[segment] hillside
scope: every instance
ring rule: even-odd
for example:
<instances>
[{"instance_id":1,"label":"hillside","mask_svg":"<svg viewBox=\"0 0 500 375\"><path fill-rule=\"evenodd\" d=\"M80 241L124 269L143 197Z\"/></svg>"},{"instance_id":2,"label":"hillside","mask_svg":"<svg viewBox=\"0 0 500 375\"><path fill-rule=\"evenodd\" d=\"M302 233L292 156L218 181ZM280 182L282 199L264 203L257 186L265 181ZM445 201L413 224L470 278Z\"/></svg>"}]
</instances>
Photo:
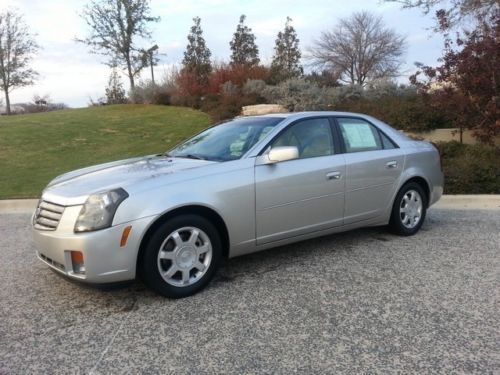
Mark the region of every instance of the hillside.
<instances>
[{"instance_id":1,"label":"hillside","mask_svg":"<svg viewBox=\"0 0 500 375\"><path fill-rule=\"evenodd\" d=\"M145 105L114 105L108 106L65 110L43 113L0 117L0 199L38 197L46 184L57 175L78 168L104 162L130 157L163 152L187 137L209 126L210 118L205 113L181 107Z\"/></svg>"}]
</instances>

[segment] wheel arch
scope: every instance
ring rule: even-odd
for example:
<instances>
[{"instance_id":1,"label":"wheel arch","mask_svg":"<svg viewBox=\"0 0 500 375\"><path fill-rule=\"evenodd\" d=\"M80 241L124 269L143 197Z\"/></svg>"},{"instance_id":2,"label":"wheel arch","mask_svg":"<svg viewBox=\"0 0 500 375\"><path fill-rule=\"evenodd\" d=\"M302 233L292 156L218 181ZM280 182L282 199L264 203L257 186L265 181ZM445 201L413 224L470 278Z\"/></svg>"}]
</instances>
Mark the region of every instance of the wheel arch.
<instances>
[{"instance_id":1,"label":"wheel arch","mask_svg":"<svg viewBox=\"0 0 500 375\"><path fill-rule=\"evenodd\" d=\"M228 259L229 255L229 233L226 225L221 215L211 208L202 205L195 204L177 207L160 215L149 227L144 234L141 240L137 256L136 269L136 276L138 273L142 260L142 256L152 233L157 230L158 227L170 219L177 216L187 214L198 215L212 222L219 233L223 248L223 256Z\"/></svg>"},{"instance_id":2,"label":"wheel arch","mask_svg":"<svg viewBox=\"0 0 500 375\"><path fill-rule=\"evenodd\" d=\"M426 207L427 209L430 203L431 193L430 186L427 180L424 178L420 176L412 176L403 182L398 190L398 193L406 184L414 182L418 184L424 190L426 201Z\"/></svg>"}]
</instances>

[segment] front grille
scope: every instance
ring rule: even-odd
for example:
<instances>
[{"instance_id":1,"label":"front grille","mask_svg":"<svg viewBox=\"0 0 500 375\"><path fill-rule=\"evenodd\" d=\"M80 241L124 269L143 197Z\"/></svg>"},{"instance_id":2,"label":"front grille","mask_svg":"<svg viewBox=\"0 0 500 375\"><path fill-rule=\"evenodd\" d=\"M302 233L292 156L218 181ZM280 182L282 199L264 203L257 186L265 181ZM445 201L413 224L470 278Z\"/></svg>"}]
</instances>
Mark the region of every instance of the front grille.
<instances>
[{"instance_id":1,"label":"front grille","mask_svg":"<svg viewBox=\"0 0 500 375\"><path fill-rule=\"evenodd\" d=\"M37 208L34 219L34 228L41 230L54 231L57 227L64 211L64 206L59 205L45 201L41 200Z\"/></svg>"}]
</instances>

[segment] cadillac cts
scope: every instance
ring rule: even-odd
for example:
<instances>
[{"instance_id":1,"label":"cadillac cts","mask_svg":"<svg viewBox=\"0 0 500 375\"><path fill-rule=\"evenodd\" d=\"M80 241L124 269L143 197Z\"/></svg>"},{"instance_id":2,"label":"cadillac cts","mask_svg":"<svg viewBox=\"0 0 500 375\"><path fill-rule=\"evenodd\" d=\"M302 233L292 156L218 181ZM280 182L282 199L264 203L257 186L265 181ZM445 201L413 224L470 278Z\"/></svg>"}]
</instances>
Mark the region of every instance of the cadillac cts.
<instances>
[{"instance_id":1,"label":"cadillac cts","mask_svg":"<svg viewBox=\"0 0 500 375\"><path fill-rule=\"evenodd\" d=\"M312 112L270 115L241 118L209 128L166 153L108 163L71 172L55 178L45 189L33 218L33 232L40 259L54 269L70 278L97 284L129 280L140 276L149 287L162 295L175 298L191 295L207 285L223 258L233 257L319 236L366 226L388 225L397 234L407 236L415 234L424 222L427 208L440 198L443 188L443 178L438 151L429 143L412 140L380 121L366 115L334 112Z\"/></svg>"}]
</instances>

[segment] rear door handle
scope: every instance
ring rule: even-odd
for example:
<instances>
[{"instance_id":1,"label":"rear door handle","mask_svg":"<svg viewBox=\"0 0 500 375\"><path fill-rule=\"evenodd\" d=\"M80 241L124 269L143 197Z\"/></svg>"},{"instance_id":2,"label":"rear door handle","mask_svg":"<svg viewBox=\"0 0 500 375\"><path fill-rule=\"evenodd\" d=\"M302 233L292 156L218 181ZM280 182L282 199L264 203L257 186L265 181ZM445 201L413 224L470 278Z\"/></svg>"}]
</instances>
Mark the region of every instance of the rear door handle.
<instances>
[{"instance_id":1,"label":"rear door handle","mask_svg":"<svg viewBox=\"0 0 500 375\"><path fill-rule=\"evenodd\" d=\"M341 173L337 171L333 171L326 174L326 178L329 180L336 179L340 179L341 175Z\"/></svg>"},{"instance_id":2,"label":"rear door handle","mask_svg":"<svg viewBox=\"0 0 500 375\"><path fill-rule=\"evenodd\" d=\"M386 168L392 169L390 168L396 168L397 166L397 161L390 161L386 163Z\"/></svg>"}]
</instances>

